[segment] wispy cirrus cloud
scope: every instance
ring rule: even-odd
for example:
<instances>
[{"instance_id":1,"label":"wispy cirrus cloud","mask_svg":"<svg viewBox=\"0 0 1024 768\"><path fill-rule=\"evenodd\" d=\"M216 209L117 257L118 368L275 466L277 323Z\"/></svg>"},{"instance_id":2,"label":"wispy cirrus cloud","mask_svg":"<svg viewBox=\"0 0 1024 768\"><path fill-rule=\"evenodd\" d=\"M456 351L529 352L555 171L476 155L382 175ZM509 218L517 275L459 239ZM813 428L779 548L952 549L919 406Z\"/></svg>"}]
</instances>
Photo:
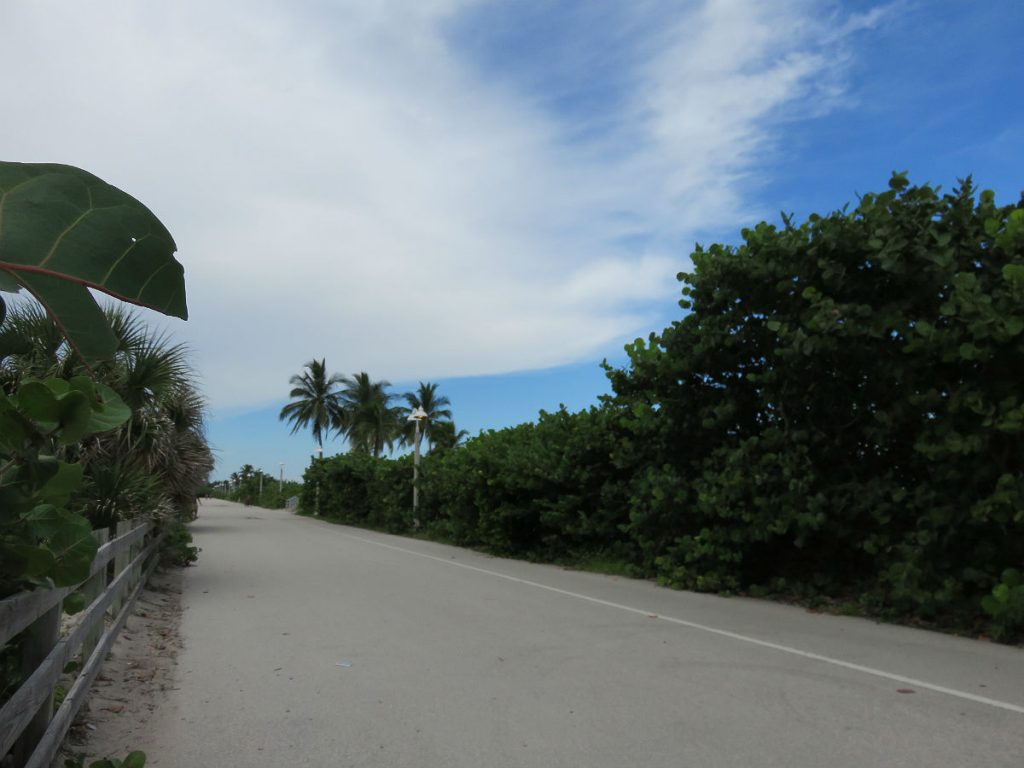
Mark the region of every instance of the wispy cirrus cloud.
<instances>
[{"instance_id":1,"label":"wispy cirrus cloud","mask_svg":"<svg viewBox=\"0 0 1024 768\"><path fill-rule=\"evenodd\" d=\"M5 6L0 46L18 66L0 81L0 96L10 116L0 127L5 156L17 160L70 162L96 172L149 204L175 234L186 269L193 320L174 331L192 342L214 406L253 405L282 397L288 376L312 356L326 356L332 369L403 379L490 373L555 365L602 354L609 345L648 329L674 291L685 244L701 232L736 226L757 209L750 192L766 155L784 150L785 123L832 109L843 100L849 37L885 20L882 11L846 16L832 3L791 0L768 4L746 0L573 4L563 7L459 1L201 3L189 0L157 7L120 0L87 5L45 1ZM506 27L558 18L533 49L502 51L488 20L500 11Z\"/></svg>"}]
</instances>

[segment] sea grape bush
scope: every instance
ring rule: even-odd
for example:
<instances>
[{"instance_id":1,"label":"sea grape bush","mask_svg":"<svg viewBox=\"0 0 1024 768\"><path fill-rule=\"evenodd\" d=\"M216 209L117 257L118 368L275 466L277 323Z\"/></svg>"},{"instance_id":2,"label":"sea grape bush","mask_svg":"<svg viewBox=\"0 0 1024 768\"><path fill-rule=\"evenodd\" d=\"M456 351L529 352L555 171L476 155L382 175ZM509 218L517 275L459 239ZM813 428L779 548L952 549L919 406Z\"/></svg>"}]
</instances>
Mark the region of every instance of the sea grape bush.
<instances>
[{"instance_id":1,"label":"sea grape bush","mask_svg":"<svg viewBox=\"0 0 1024 768\"><path fill-rule=\"evenodd\" d=\"M571 415L563 409L553 413L541 413L537 422L483 434L457 450L428 456L424 462L422 487L423 518L445 536L460 543L485 546L498 553L524 555L535 558L550 558L616 550L628 543L621 528L627 520L626 496L621 473L611 462L616 445L616 431L612 426L612 409L594 408Z\"/></svg>"},{"instance_id":2,"label":"sea grape bush","mask_svg":"<svg viewBox=\"0 0 1024 768\"><path fill-rule=\"evenodd\" d=\"M408 530L413 526L412 503L412 461L410 456L395 460L380 459L364 452L355 452L330 459L314 460L304 475L304 482L300 498L300 507L306 514L314 514L318 508L323 516L345 523L396 532Z\"/></svg>"},{"instance_id":3,"label":"sea grape bush","mask_svg":"<svg viewBox=\"0 0 1024 768\"><path fill-rule=\"evenodd\" d=\"M1006 640L1024 634L1019 570L1024 560L1024 202L999 208L990 192L977 193L969 179L947 194L897 174L882 193L865 195L854 208L777 227L764 223L743 231L740 245L696 248L691 272L681 273L684 316L663 331L628 346L629 366L607 371L615 393L587 411L542 413L537 422L480 435L460 449L433 452L422 461L420 521L429 531L459 543L532 558L563 558L608 552L669 584L692 589L857 600L869 612L987 630ZM412 527L408 461L344 456L316 463L307 475L302 504L309 511L314 480L321 479L321 506L325 513L398 530Z\"/></svg>"},{"instance_id":4,"label":"sea grape bush","mask_svg":"<svg viewBox=\"0 0 1024 768\"><path fill-rule=\"evenodd\" d=\"M419 526L440 538L465 545L487 547L496 552L540 558L614 551L631 545L622 527L628 522L625 474L611 462L618 435L612 425L614 409L603 407L572 414L563 409L551 414L541 412L538 422L483 434L457 449L432 451L423 457L420 472ZM318 490L322 515L344 522L400 531L413 529L411 481L413 458L377 459L364 453L351 453L313 462L306 474L300 505L304 513L313 514Z\"/></svg>"},{"instance_id":5,"label":"sea grape bush","mask_svg":"<svg viewBox=\"0 0 1024 768\"><path fill-rule=\"evenodd\" d=\"M0 597L27 587L72 585L86 578L97 547L89 520L66 509L67 502L82 482L83 470L79 464L62 460L63 450L89 435L115 428L129 418L131 412L111 389L84 376L67 379L26 380L11 396L0 390L0 577Z\"/></svg>"},{"instance_id":6,"label":"sea grape bush","mask_svg":"<svg viewBox=\"0 0 1024 768\"><path fill-rule=\"evenodd\" d=\"M968 181L946 196L896 175L885 193L864 196L856 208L777 229L764 223L743 233L743 245L696 250L693 273L682 275L686 316L659 335L631 348L631 368L610 374L618 398L641 414L631 424L642 481L631 497L631 520L673 534L657 548L653 565L658 576L684 587L715 589L802 583L825 595L856 595L879 610L946 620L970 620L1004 568L1024 562L1024 395L1019 386L1024 377L1024 206L996 208L992 193L976 194Z\"/></svg>"}]
</instances>

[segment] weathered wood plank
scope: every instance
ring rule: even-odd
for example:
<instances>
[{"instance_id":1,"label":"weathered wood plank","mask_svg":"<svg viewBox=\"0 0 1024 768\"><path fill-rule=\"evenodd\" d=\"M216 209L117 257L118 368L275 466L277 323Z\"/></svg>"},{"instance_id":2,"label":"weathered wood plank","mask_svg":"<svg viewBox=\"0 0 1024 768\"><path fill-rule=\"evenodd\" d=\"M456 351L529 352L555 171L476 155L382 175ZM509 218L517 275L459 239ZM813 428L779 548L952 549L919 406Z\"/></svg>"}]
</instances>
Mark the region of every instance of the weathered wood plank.
<instances>
[{"instance_id":1,"label":"weathered wood plank","mask_svg":"<svg viewBox=\"0 0 1024 768\"><path fill-rule=\"evenodd\" d=\"M87 608L80 624L64 639L59 642L15 693L0 709L0 755L5 754L30 721L32 716L49 697L67 662L72 658L87 636L97 625L101 626L107 609L127 591L133 575L133 568L125 567L102 594ZM158 546L163 538L162 534L137 557L140 564L156 552Z\"/></svg>"},{"instance_id":2,"label":"weathered wood plank","mask_svg":"<svg viewBox=\"0 0 1024 768\"><path fill-rule=\"evenodd\" d=\"M131 561L132 555L132 551L130 547L123 550L116 555L114 561L114 573L120 573L126 569ZM116 532L119 537L131 530L133 523L128 520L123 520L117 522ZM111 612L112 616L118 615L123 604L123 600L116 600L111 607Z\"/></svg>"},{"instance_id":3,"label":"weathered wood plank","mask_svg":"<svg viewBox=\"0 0 1024 768\"><path fill-rule=\"evenodd\" d=\"M75 585L51 590L39 589L23 592L0 600L0 644L5 643L31 624L79 586ZM94 575L119 554L127 550L134 544L143 539L152 527L152 523L145 523L100 547L90 569L90 577Z\"/></svg>"},{"instance_id":4,"label":"weathered wood plank","mask_svg":"<svg viewBox=\"0 0 1024 768\"><path fill-rule=\"evenodd\" d=\"M59 603L27 628L25 642L22 646L22 674L27 677L33 673L38 666L50 656L58 642L62 610L61 604ZM32 753L36 745L44 735L53 715L53 686L26 712L25 725L20 730L20 736L14 746L14 761L17 766L23 764Z\"/></svg>"},{"instance_id":5,"label":"weathered wood plank","mask_svg":"<svg viewBox=\"0 0 1024 768\"><path fill-rule=\"evenodd\" d=\"M156 551L164 536L162 533L132 564L143 561L153 553L152 561L141 573L141 578L128 598L113 624L103 634L93 654L83 668L32 755L24 768L48 768L57 752L78 711L81 707L114 641L126 622L149 577L159 561Z\"/></svg>"},{"instance_id":6,"label":"weathered wood plank","mask_svg":"<svg viewBox=\"0 0 1024 768\"><path fill-rule=\"evenodd\" d=\"M82 591L86 601L90 605L105 592L107 585L107 568L100 568L83 584ZM83 660L89 658L97 644L102 634L102 626L101 622L95 622L95 626L86 634L83 640L81 654ZM94 532L100 547L108 542L110 533L109 529L102 529ZM88 615L83 619L83 623L88 620Z\"/></svg>"}]
</instances>

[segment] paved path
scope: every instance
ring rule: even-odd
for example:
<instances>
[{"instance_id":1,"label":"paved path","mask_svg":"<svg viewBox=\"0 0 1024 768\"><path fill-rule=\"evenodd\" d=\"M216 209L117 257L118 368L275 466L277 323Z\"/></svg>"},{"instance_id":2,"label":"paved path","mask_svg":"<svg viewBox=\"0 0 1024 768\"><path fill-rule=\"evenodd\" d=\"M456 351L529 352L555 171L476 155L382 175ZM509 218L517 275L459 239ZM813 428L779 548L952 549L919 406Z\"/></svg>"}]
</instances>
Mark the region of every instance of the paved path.
<instances>
[{"instance_id":1,"label":"paved path","mask_svg":"<svg viewBox=\"0 0 1024 768\"><path fill-rule=\"evenodd\" d=\"M332 768L359 766L450 768L670 766L674 768L919 766L1024 767L1024 651L861 620L809 614L799 608L671 591L643 582L497 559L464 550L327 524L285 513L205 501L192 531L203 554L185 576L183 634L177 686L143 747L155 768L298 766Z\"/></svg>"}]
</instances>

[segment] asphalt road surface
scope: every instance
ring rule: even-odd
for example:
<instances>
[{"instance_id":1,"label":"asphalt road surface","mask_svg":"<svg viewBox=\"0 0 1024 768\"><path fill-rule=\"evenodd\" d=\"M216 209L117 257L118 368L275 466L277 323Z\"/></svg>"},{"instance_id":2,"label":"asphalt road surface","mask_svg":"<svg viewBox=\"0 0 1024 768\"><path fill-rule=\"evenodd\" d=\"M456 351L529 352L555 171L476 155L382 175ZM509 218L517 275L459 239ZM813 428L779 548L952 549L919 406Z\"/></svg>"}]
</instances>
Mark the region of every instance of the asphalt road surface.
<instances>
[{"instance_id":1,"label":"asphalt road surface","mask_svg":"<svg viewBox=\"0 0 1024 768\"><path fill-rule=\"evenodd\" d=\"M638 581L494 558L470 551L328 524L278 511L205 500L192 532L202 551L198 565L185 571L182 651L175 685L142 745L153 768L322 766L600 768L634 766L832 768L876 766L1024 767L1024 650L751 600L677 592Z\"/></svg>"}]
</instances>

